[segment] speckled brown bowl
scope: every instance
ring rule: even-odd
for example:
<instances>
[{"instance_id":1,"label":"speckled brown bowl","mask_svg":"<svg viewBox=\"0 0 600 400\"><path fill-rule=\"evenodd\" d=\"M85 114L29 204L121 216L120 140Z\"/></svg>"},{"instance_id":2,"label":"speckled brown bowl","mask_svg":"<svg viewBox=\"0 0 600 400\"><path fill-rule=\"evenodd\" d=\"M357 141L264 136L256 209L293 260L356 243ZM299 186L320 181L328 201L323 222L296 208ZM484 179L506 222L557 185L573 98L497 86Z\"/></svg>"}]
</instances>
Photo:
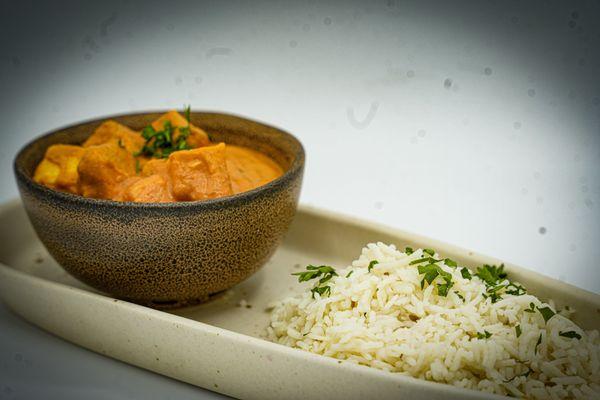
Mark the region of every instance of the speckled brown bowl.
<instances>
[{"instance_id":1,"label":"speckled brown bowl","mask_svg":"<svg viewBox=\"0 0 600 400\"><path fill-rule=\"evenodd\" d=\"M56 130L30 142L17 155L14 162L14 172L23 203L37 234L55 260L76 278L97 289L117 297L160 308L175 307L204 301L214 294L227 289L249 277L267 261L278 245L295 215L302 182L305 156L301 143L289 133L255 121L227 114L194 112L191 116L192 123L205 129L213 141L246 146L267 154L280 164L285 171L283 176L254 190L227 197L205 201L169 203L134 203L92 199L49 189L32 181L33 171L50 145L58 143L78 144L83 142L102 121L111 118L135 129L141 129L163 113L154 112L106 117Z\"/></svg>"}]
</instances>

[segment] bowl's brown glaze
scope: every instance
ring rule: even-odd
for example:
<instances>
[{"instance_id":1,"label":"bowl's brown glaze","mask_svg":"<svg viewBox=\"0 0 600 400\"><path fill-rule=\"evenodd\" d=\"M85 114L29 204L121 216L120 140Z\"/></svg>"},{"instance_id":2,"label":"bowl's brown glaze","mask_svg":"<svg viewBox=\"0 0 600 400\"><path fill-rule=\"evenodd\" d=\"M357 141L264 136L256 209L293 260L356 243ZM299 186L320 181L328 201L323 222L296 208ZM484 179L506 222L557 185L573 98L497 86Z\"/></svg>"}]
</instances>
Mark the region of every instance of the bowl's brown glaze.
<instances>
[{"instance_id":1,"label":"bowl's brown glaze","mask_svg":"<svg viewBox=\"0 0 600 400\"><path fill-rule=\"evenodd\" d=\"M204 301L211 295L229 288L249 277L267 261L277 247L295 214L301 187L305 157L302 145L295 137L279 129L240 117L225 114L193 112L191 122L207 131L212 141L243 145L267 154L280 164L285 172L281 177L257 189L231 196L205 201L169 203L134 203L92 199L48 189L32 180L34 170L49 146L58 143L78 144L83 142L105 118L78 124L49 133L27 144L15 157L14 170L23 203L37 234L55 260L74 276L92 287L115 296L156 307L173 307ZM163 113L159 112L108 117L136 129L141 129Z\"/></svg>"}]
</instances>

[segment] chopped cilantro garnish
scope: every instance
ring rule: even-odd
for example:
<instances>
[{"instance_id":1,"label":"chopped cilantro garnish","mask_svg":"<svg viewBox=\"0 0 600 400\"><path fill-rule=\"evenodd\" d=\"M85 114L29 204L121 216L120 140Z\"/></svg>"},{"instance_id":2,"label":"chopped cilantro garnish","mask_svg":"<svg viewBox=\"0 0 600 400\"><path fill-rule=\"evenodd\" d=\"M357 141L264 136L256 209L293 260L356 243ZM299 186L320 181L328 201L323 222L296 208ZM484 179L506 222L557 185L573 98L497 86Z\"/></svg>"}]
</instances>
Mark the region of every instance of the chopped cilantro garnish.
<instances>
[{"instance_id":1,"label":"chopped cilantro garnish","mask_svg":"<svg viewBox=\"0 0 600 400\"><path fill-rule=\"evenodd\" d=\"M406 253L404 254L411 255L414 251L412 247L406 247L404 252Z\"/></svg>"},{"instance_id":2,"label":"chopped cilantro garnish","mask_svg":"<svg viewBox=\"0 0 600 400\"><path fill-rule=\"evenodd\" d=\"M560 336L568 338L581 340L579 339L583 338L577 332L573 331L568 331L564 332L560 331L559 333L559 337Z\"/></svg>"},{"instance_id":3,"label":"chopped cilantro garnish","mask_svg":"<svg viewBox=\"0 0 600 400\"><path fill-rule=\"evenodd\" d=\"M491 337L492 335L491 333L486 330L484 330L484 333L477 332L477 338L480 339L487 339Z\"/></svg>"},{"instance_id":4,"label":"chopped cilantro garnish","mask_svg":"<svg viewBox=\"0 0 600 400\"><path fill-rule=\"evenodd\" d=\"M543 317L546 323L550 319L555 315L555 312L551 309L548 307L541 307L543 308L537 307L538 310Z\"/></svg>"},{"instance_id":5,"label":"chopped cilantro garnish","mask_svg":"<svg viewBox=\"0 0 600 400\"><path fill-rule=\"evenodd\" d=\"M189 126L191 114L191 105L187 105L186 107L185 105L184 114L185 118L188 123L188 127Z\"/></svg>"},{"instance_id":6,"label":"chopped cilantro garnish","mask_svg":"<svg viewBox=\"0 0 600 400\"><path fill-rule=\"evenodd\" d=\"M518 296L522 296L520 295L526 294L526 289L521 285L517 283L512 283L511 281L506 287L506 294L507 294Z\"/></svg>"},{"instance_id":7,"label":"chopped cilantro garnish","mask_svg":"<svg viewBox=\"0 0 600 400\"><path fill-rule=\"evenodd\" d=\"M348 273L345 277L348 278L353 274L354 270L352 270L349 272Z\"/></svg>"},{"instance_id":8,"label":"chopped cilantro garnish","mask_svg":"<svg viewBox=\"0 0 600 400\"><path fill-rule=\"evenodd\" d=\"M456 267L459 265L456 262L448 258L447 257L444 261L445 265L449 266L450 267Z\"/></svg>"},{"instance_id":9,"label":"chopped cilantro garnish","mask_svg":"<svg viewBox=\"0 0 600 400\"><path fill-rule=\"evenodd\" d=\"M375 260L373 260L369 263L368 268L368 272L370 272L373 268L373 267L379 263L379 261Z\"/></svg>"},{"instance_id":10,"label":"chopped cilantro garnish","mask_svg":"<svg viewBox=\"0 0 600 400\"><path fill-rule=\"evenodd\" d=\"M321 296L322 296L325 294L329 294L331 293L331 289L330 286L317 286L312 289L311 290L314 299L314 294L317 293Z\"/></svg>"},{"instance_id":11,"label":"chopped cilantro garnish","mask_svg":"<svg viewBox=\"0 0 600 400\"><path fill-rule=\"evenodd\" d=\"M516 325L515 327L516 335L517 338L521 336L522 332L520 325Z\"/></svg>"},{"instance_id":12,"label":"chopped cilantro garnish","mask_svg":"<svg viewBox=\"0 0 600 400\"><path fill-rule=\"evenodd\" d=\"M464 279L472 280L472 276L468 268L464 267L461 270L461 274Z\"/></svg>"},{"instance_id":13,"label":"chopped cilantro garnish","mask_svg":"<svg viewBox=\"0 0 600 400\"><path fill-rule=\"evenodd\" d=\"M422 258L414 260L409 263L409 265L414 265L423 263L427 262L432 263L435 261L433 258L429 257L425 258Z\"/></svg>"},{"instance_id":14,"label":"chopped cilantro garnish","mask_svg":"<svg viewBox=\"0 0 600 400\"><path fill-rule=\"evenodd\" d=\"M418 267L418 271L420 275L424 275L423 279L421 283L422 288L424 285L423 281L427 281L427 283L431 284L435 278L439 275L439 268L437 265L433 264L429 264L424 266L423 265L419 265Z\"/></svg>"},{"instance_id":15,"label":"chopped cilantro garnish","mask_svg":"<svg viewBox=\"0 0 600 400\"><path fill-rule=\"evenodd\" d=\"M505 286L501 284L500 285L492 286L488 286L485 295L486 298L490 298L492 302L493 303L494 303L501 299L501 297L499 293L499 291L505 288Z\"/></svg>"},{"instance_id":16,"label":"chopped cilantro garnish","mask_svg":"<svg viewBox=\"0 0 600 400\"><path fill-rule=\"evenodd\" d=\"M432 264L438 263L440 262L444 262L449 259L442 260L444 259L436 260L435 258L431 257L424 257L426 258L421 258L410 262L409 265L414 265L423 263L428 262Z\"/></svg>"},{"instance_id":17,"label":"chopped cilantro garnish","mask_svg":"<svg viewBox=\"0 0 600 400\"><path fill-rule=\"evenodd\" d=\"M335 269L330 266L323 265L319 266L309 265L306 267L307 271L295 273L291 274L297 276L298 276L298 281L301 282L308 281L313 279L320 278L316 286L311 289L312 295L314 299L314 293L319 293L322 297L325 293L330 294L331 290L329 286L324 285L324 283L328 282L333 276L337 276Z\"/></svg>"},{"instance_id":18,"label":"chopped cilantro garnish","mask_svg":"<svg viewBox=\"0 0 600 400\"><path fill-rule=\"evenodd\" d=\"M448 291L454 284L454 283L450 281L446 281L445 283L437 285L438 293L439 296L446 297L448 293Z\"/></svg>"},{"instance_id":19,"label":"chopped cilantro garnish","mask_svg":"<svg viewBox=\"0 0 600 400\"><path fill-rule=\"evenodd\" d=\"M141 135L146 141L140 150L132 154L135 156L145 156L157 158L167 158L172 152L183 150L187 150L191 148L187 143L187 139L190 134L190 108L188 105L184 112L188 125L184 127L173 127L170 121L165 121L162 130L157 131L151 126L147 126L142 130ZM175 134L178 129L179 134L176 139Z\"/></svg>"},{"instance_id":20,"label":"chopped cilantro garnish","mask_svg":"<svg viewBox=\"0 0 600 400\"><path fill-rule=\"evenodd\" d=\"M427 254L428 254L433 257L435 254L435 250L426 248L427 249L423 249L423 252Z\"/></svg>"},{"instance_id":21,"label":"chopped cilantro garnish","mask_svg":"<svg viewBox=\"0 0 600 400\"><path fill-rule=\"evenodd\" d=\"M328 274L331 267L325 266L317 267L310 265L306 267L308 271L304 272L293 273L292 275L298 275L298 281L301 282L307 281L322 276L320 275Z\"/></svg>"},{"instance_id":22,"label":"chopped cilantro garnish","mask_svg":"<svg viewBox=\"0 0 600 400\"><path fill-rule=\"evenodd\" d=\"M519 284L508 281L506 272L504 272L504 264L502 264L498 267L494 265L488 265L487 264L477 268L476 276L483 280L487 287L483 297L487 298L491 298L492 302L495 302L502 299L502 294L507 294L519 296L526 293L526 289Z\"/></svg>"},{"instance_id":23,"label":"chopped cilantro garnish","mask_svg":"<svg viewBox=\"0 0 600 400\"><path fill-rule=\"evenodd\" d=\"M533 302L532 301L529 305L529 309L525 309L524 312L533 313L535 312L535 306Z\"/></svg>"},{"instance_id":24,"label":"chopped cilantro garnish","mask_svg":"<svg viewBox=\"0 0 600 400\"><path fill-rule=\"evenodd\" d=\"M527 378L533 371L532 369L528 367L528 371L522 374L513 376L513 378L512 378L503 382L508 383L512 381L516 378L519 377L523 377Z\"/></svg>"},{"instance_id":25,"label":"chopped cilantro garnish","mask_svg":"<svg viewBox=\"0 0 600 400\"><path fill-rule=\"evenodd\" d=\"M464 303L465 301L464 295L463 297L458 291L454 291L455 295L456 294Z\"/></svg>"},{"instance_id":26,"label":"chopped cilantro garnish","mask_svg":"<svg viewBox=\"0 0 600 400\"><path fill-rule=\"evenodd\" d=\"M419 264L418 268L419 275L424 275L421 281L421 288L423 288L426 281L429 285L439 276L443 278L445 282L437 285L438 295L443 297L447 296L448 291L453 285L452 279L452 275L444 270L439 266L433 263L424 266Z\"/></svg>"},{"instance_id":27,"label":"chopped cilantro garnish","mask_svg":"<svg viewBox=\"0 0 600 400\"><path fill-rule=\"evenodd\" d=\"M489 285L496 285L499 281L504 279L508 275L504 271L504 266L503 264L498 267L494 265L491 266L486 264L481 267L478 267L475 275L479 277Z\"/></svg>"},{"instance_id":28,"label":"chopped cilantro garnish","mask_svg":"<svg viewBox=\"0 0 600 400\"><path fill-rule=\"evenodd\" d=\"M540 334L534 349L534 353L537 354L538 348L539 344L540 345L542 341L542 333L540 333Z\"/></svg>"}]
</instances>

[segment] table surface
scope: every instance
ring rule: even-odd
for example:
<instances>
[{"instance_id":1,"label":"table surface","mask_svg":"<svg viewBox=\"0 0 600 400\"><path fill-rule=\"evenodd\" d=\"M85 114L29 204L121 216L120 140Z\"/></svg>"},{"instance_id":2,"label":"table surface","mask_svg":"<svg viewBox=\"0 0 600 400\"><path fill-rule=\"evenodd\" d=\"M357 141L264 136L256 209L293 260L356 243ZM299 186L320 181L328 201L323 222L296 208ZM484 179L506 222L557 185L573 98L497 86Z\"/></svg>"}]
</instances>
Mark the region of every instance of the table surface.
<instances>
[{"instance_id":1,"label":"table surface","mask_svg":"<svg viewBox=\"0 0 600 400\"><path fill-rule=\"evenodd\" d=\"M599 293L600 279L595 271L600 254L600 58L600 3L522 2L485 3L405 2L391 0L365 3L278 2L176 3L165 7L159 2L109 2L63 4L5 3L0 18L0 105L4 115L0 151L0 201L17 197L11 166L13 155L25 142L46 131L85 119L138 110L180 107L190 103L194 109L222 110L262 120L293 132L304 143L308 155L302 202L394 226L488 254ZM216 398L221 396L89 352L39 330L0 306L0 399L93 399Z\"/></svg>"}]
</instances>

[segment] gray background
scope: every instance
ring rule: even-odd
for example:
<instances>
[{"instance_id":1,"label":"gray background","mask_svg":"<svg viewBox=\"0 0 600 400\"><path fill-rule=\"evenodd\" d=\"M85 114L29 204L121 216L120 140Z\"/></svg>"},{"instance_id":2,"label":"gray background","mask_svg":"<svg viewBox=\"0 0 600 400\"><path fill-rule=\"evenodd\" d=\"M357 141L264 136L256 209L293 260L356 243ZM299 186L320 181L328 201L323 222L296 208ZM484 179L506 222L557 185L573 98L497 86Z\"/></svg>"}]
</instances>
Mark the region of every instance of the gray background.
<instances>
[{"instance_id":1,"label":"gray background","mask_svg":"<svg viewBox=\"0 0 600 400\"><path fill-rule=\"evenodd\" d=\"M598 263L600 252L600 3L596 2L406 2L402 1L350 2L164 2L32 3L2 2L0 16L0 109L2 113L0 156L0 200L17 197L11 169L12 158L20 146L43 132L84 119L136 110L178 107L227 111L272 123L296 134L306 146L308 161L301 202L365 218L446 241L509 261L599 293ZM209 398L211 393L155 375L86 351L43 333L0 307L0 398Z\"/></svg>"}]
</instances>

